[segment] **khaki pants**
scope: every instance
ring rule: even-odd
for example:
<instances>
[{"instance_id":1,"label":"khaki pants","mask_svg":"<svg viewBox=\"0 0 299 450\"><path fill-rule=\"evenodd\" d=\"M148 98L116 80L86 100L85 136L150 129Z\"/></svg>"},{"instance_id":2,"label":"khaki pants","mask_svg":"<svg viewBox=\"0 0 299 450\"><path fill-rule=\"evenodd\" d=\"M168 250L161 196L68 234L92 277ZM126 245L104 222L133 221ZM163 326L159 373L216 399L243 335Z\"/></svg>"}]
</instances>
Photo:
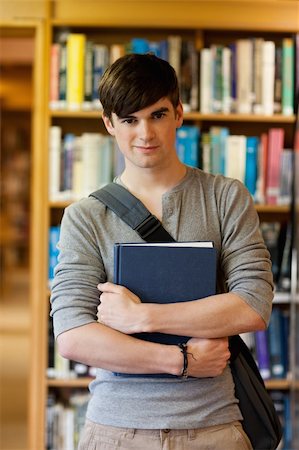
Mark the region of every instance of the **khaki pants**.
<instances>
[{"instance_id":1,"label":"khaki pants","mask_svg":"<svg viewBox=\"0 0 299 450\"><path fill-rule=\"evenodd\" d=\"M236 422L199 429L181 430L171 430L167 429L157 430L151 430L120 428L100 425L87 420L83 431L78 450L184 450L253 450L248 438L244 431L240 422Z\"/></svg>"}]
</instances>

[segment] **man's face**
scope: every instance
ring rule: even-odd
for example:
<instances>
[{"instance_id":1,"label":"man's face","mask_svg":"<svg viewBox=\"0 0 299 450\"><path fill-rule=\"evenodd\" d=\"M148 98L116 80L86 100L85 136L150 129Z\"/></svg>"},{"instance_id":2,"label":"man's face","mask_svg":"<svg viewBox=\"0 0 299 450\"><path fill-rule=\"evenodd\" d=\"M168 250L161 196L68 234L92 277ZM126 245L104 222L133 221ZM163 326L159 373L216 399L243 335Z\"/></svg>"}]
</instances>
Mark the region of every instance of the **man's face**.
<instances>
[{"instance_id":1,"label":"man's face","mask_svg":"<svg viewBox=\"0 0 299 450\"><path fill-rule=\"evenodd\" d=\"M104 116L103 119L106 127L109 133L116 138L118 145L126 160L126 166L132 165L141 168L162 168L167 166L173 158L177 158L175 145L176 135L176 129L182 125L183 119L183 112L181 104L175 109L168 98L162 98L154 104L139 111L133 113L126 117L119 117L113 112L111 120Z\"/></svg>"}]
</instances>

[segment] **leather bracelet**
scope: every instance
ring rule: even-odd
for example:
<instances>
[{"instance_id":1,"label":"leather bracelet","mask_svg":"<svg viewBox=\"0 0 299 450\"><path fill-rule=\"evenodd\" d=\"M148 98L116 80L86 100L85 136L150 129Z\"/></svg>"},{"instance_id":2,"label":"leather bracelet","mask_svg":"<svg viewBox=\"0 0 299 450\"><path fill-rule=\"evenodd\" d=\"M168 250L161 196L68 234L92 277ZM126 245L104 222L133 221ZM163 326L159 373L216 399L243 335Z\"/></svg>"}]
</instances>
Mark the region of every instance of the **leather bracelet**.
<instances>
[{"instance_id":1,"label":"leather bracelet","mask_svg":"<svg viewBox=\"0 0 299 450\"><path fill-rule=\"evenodd\" d=\"M183 355L183 366L181 374L181 377L185 379L188 378L188 359L187 348L187 344L180 343L178 346L179 347L181 352Z\"/></svg>"}]
</instances>

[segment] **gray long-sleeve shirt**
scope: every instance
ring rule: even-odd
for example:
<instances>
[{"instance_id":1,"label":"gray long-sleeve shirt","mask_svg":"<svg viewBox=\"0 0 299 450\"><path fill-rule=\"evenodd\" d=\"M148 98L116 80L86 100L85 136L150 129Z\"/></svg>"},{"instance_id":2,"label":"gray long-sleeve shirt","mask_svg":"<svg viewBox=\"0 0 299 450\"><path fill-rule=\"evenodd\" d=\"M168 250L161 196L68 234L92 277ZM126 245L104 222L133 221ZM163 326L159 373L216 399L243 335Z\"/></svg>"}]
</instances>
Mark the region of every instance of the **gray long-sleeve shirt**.
<instances>
[{"instance_id":1,"label":"gray long-sleeve shirt","mask_svg":"<svg viewBox=\"0 0 299 450\"><path fill-rule=\"evenodd\" d=\"M213 240L218 252L218 269L217 292L233 292L243 298L268 324L273 296L273 285L269 256L260 234L258 217L248 191L239 181L205 173L200 170L188 167L187 173L181 183L163 195L163 225L177 241ZM152 378L124 376L117 376L106 370L98 369L96 379L89 385L92 395L86 416L92 421L113 426L140 428L197 428L242 419L234 393L234 386L229 365L220 377L183 380L179 378ZM98 282L113 281L113 243L118 242L141 242L138 235L110 210L94 198L86 198L72 205L66 209L62 222L59 246L59 262L56 268L51 298L55 335L97 320L96 314L99 301Z\"/></svg>"}]
</instances>

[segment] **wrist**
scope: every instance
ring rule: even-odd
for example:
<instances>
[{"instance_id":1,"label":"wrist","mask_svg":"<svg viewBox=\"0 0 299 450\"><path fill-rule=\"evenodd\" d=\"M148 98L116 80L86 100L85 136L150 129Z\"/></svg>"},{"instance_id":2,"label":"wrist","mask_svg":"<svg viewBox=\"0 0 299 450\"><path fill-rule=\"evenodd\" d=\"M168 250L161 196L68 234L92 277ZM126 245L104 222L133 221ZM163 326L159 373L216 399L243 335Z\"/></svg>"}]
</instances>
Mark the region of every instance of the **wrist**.
<instances>
[{"instance_id":1,"label":"wrist","mask_svg":"<svg viewBox=\"0 0 299 450\"><path fill-rule=\"evenodd\" d=\"M183 358L183 362L180 376L185 379L188 378L188 357L187 344L183 343L179 343L178 346L182 354Z\"/></svg>"}]
</instances>

